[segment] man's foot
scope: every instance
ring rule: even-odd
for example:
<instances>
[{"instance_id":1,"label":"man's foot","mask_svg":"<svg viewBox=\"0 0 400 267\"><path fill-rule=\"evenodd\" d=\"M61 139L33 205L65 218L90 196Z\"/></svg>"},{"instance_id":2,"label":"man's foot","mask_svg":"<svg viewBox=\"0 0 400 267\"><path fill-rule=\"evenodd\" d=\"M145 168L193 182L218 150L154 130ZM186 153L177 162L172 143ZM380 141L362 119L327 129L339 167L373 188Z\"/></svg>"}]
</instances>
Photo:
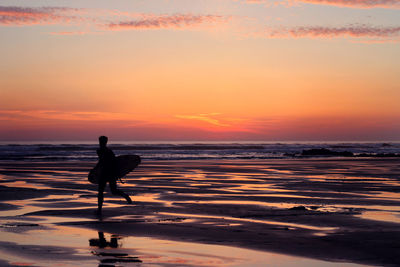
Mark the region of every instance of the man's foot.
<instances>
[{"instance_id":1,"label":"man's foot","mask_svg":"<svg viewBox=\"0 0 400 267\"><path fill-rule=\"evenodd\" d=\"M132 204L132 201L129 197L126 199L128 204Z\"/></svg>"}]
</instances>

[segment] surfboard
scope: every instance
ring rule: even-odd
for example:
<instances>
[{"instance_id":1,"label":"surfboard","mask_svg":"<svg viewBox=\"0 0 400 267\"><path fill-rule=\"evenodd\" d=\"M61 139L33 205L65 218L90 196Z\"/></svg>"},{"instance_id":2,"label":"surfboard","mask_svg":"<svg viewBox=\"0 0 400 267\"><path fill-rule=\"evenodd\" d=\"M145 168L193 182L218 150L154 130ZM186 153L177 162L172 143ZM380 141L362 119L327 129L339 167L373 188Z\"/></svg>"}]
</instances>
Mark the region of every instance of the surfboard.
<instances>
[{"instance_id":1,"label":"surfboard","mask_svg":"<svg viewBox=\"0 0 400 267\"><path fill-rule=\"evenodd\" d=\"M133 170L140 164L141 160L140 156L136 155L122 155L116 157L116 178L121 178L123 177ZM102 167L98 162L95 167L91 169L88 175L88 179L89 181L90 182L97 185L102 174Z\"/></svg>"}]
</instances>

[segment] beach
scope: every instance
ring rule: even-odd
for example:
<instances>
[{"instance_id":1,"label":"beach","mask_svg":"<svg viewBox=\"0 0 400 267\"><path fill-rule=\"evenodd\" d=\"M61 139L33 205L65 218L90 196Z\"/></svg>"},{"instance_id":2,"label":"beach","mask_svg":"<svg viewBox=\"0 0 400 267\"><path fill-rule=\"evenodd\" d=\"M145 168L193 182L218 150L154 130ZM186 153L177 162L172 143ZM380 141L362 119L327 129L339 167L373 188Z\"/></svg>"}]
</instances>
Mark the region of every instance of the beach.
<instances>
[{"instance_id":1,"label":"beach","mask_svg":"<svg viewBox=\"0 0 400 267\"><path fill-rule=\"evenodd\" d=\"M123 267L127 266L162 267L312 267L400 266L400 0L203 0L199 1L157 0L127 1L3 0L0 4L0 191L0 267L30 266L35 267Z\"/></svg>"},{"instance_id":2,"label":"beach","mask_svg":"<svg viewBox=\"0 0 400 267\"><path fill-rule=\"evenodd\" d=\"M400 160L396 158L310 158L304 159L224 160L188 160L176 161L146 160L123 180L119 187L132 196L133 204L129 205L121 198L111 195L107 187L102 218L95 215L97 206L97 186L87 182L87 173L95 165L94 161L48 162L36 162L18 161L0 162L1 184L0 204L1 232L0 254L3 266L53 266L55 260L62 266L130 266L352 266L362 265L383 266L398 266L400 261L396 254L400 246L400 213L399 188Z\"/></svg>"}]
</instances>

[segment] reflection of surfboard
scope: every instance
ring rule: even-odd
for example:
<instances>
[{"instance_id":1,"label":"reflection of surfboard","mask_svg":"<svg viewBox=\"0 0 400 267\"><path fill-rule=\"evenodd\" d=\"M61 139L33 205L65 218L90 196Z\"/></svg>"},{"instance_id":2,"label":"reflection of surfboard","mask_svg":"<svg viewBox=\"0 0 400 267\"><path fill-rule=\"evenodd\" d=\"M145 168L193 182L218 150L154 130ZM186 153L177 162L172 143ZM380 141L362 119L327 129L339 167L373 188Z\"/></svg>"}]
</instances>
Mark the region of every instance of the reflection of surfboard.
<instances>
[{"instance_id":1,"label":"reflection of surfboard","mask_svg":"<svg viewBox=\"0 0 400 267\"><path fill-rule=\"evenodd\" d=\"M124 155L116 157L116 178L122 178L134 169L140 164L141 160L140 156L136 155ZM97 163L95 167L89 172L88 178L89 182L93 183L94 184L98 184L100 178L102 174L102 167L101 165Z\"/></svg>"}]
</instances>

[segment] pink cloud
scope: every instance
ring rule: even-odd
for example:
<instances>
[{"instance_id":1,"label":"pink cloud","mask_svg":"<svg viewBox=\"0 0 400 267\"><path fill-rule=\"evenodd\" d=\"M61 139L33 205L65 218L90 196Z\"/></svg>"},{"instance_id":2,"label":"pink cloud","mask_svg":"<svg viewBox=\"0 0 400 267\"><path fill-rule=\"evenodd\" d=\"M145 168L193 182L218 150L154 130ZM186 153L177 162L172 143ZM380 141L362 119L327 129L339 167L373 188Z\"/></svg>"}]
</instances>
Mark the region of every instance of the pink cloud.
<instances>
[{"instance_id":1,"label":"pink cloud","mask_svg":"<svg viewBox=\"0 0 400 267\"><path fill-rule=\"evenodd\" d=\"M219 15L208 15L178 14L169 15L165 14L160 15L148 13L141 13L123 12L116 10L94 9L55 7L28 7L6 6L0 6L0 26L27 26L25 25L74 24L81 27L72 31L66 31L50 32L51 35L79 35L103 31L129 29L164 29L168 28L183 29L204 26L210 26L214 24L227 21L231 18ZM85 31L81 30L84 25Z\"/></svg>"},{"instance_id":2,"label":"pink cloud","mask_svg":"<svg viewBox=\"0 0 400 267\"><path fill-rule=\"evenodd\" d=\"M177 28L185 28L189 27L198 26L202 24L210 24L218 22L228 20L225 17L217 15L201 15L179 14L173 15L145 15L141 18L111 23L107 26L112 29L154 29Z\"/></svg>"},{"instance_id":3,"label":"pink cloud","mask_svg":"<svg viewBox=\"0 0 400 267\"><path fill-rule=\"evenodd\" d=\"M347 7L368 8L374 8L378 7L383 8L399 8L400 6L400 1L398 0L294 0L292 1L299 2L315 4L319 4L330 5Z\"/></svg>"},{"instance_id":4,"label":"pink cloud","mask_svg":"<svg viewBox=\"0 0 400 267\"><path fill-rule=\"evenodd\" d=\"M77 18L73 16L69 13L79 10L78 9L59 7L39 7L35 8L27 7L5 6L0 6L0 25L6 25L10 26L15 25L25 25L42 24L65 23L69 22Z\"/></svg>"},{"instance_id":5,"label":"pink cloud","mask_svg":"<svg viewBox=\"0 0 400 267\"><path fill-rule=\"evenodd\" d=\"M256 4L279 5L292 6L298 3L318 4L323 5L329 5L342 7L361 8L400 8L400 0L277 0L273 1L269 0L243 0L242 2L249 4Z\"/></svg>"},{"instance_id":6,"label":"pink cloud","mask_svg":"<svg viewBox=\"0 0 400 267\"><path fill-rule=\"evenodd\" d=\"M338 38L342 37L361 38L379 38L383 41L387 38L400 37L400 27L391 26L387 27L377 27L365 25L351 25L349 26L335 27L315 26L295 27L289 28L281 27L283 28L271 29L267 30L267 32L261 35L268 38Z\"/></svg>"},{"instance_id":7,"label":"pink cloud","mask_svg":"<svg viewBox=\"0 0 400 267\"><path fill-rule=\"evenodd\" d=\"M215 117L213 116L220 115L219 113L211 113L209 114L205 114L187 115L177 115L174 117L181 119L198 120L203 121L210 124L222 127L226 127L231 125L222 122L218 119L212 117Z\"/></svg>"},{"instance_id":8,"label":"pink cloud","mask_svg":"<svg viewBox=\"0 0 400 267\"><path fill-rule=\"evenodd\" d=\"M4 120L0 119L0 140L96 140L100 133L110 136L114 140L187 140L225 140L229 141L236 140L281 140L306 140L333 140L340 141L369 140L397 140L400 133L400 116L372 116L358 117L354 116L344 117L331 116L323 117L292 117L248 118L241 123L241 128L230 128L219 131L214 128L204 128L197 124L156 123L149 121L132 121L133 125L127 127L124 121L101 119L99 116L105 114L89 114L83 112L87 118L75 119L75 113L72 122L69 117L61 120L57 119L45 120L15 118L16 113L21 113L21 111L2 112L9 116ZM39 111L41 117L44 112L47 118L52 111Z\"/></svg>"},{"instance_id":9,"label":"pink cloud","mask_svg":"<svg viewBox=\"0 0 400 267\"><path fill-rule=\"evenodd\" d=\"M44 120L71 121L128 121L132 121L133 115L128 113L105 112L87 111L70 111L48 110L0 110L0 120L11 121L23 121L35 119Z\"/></svg>"}]
</instances>

